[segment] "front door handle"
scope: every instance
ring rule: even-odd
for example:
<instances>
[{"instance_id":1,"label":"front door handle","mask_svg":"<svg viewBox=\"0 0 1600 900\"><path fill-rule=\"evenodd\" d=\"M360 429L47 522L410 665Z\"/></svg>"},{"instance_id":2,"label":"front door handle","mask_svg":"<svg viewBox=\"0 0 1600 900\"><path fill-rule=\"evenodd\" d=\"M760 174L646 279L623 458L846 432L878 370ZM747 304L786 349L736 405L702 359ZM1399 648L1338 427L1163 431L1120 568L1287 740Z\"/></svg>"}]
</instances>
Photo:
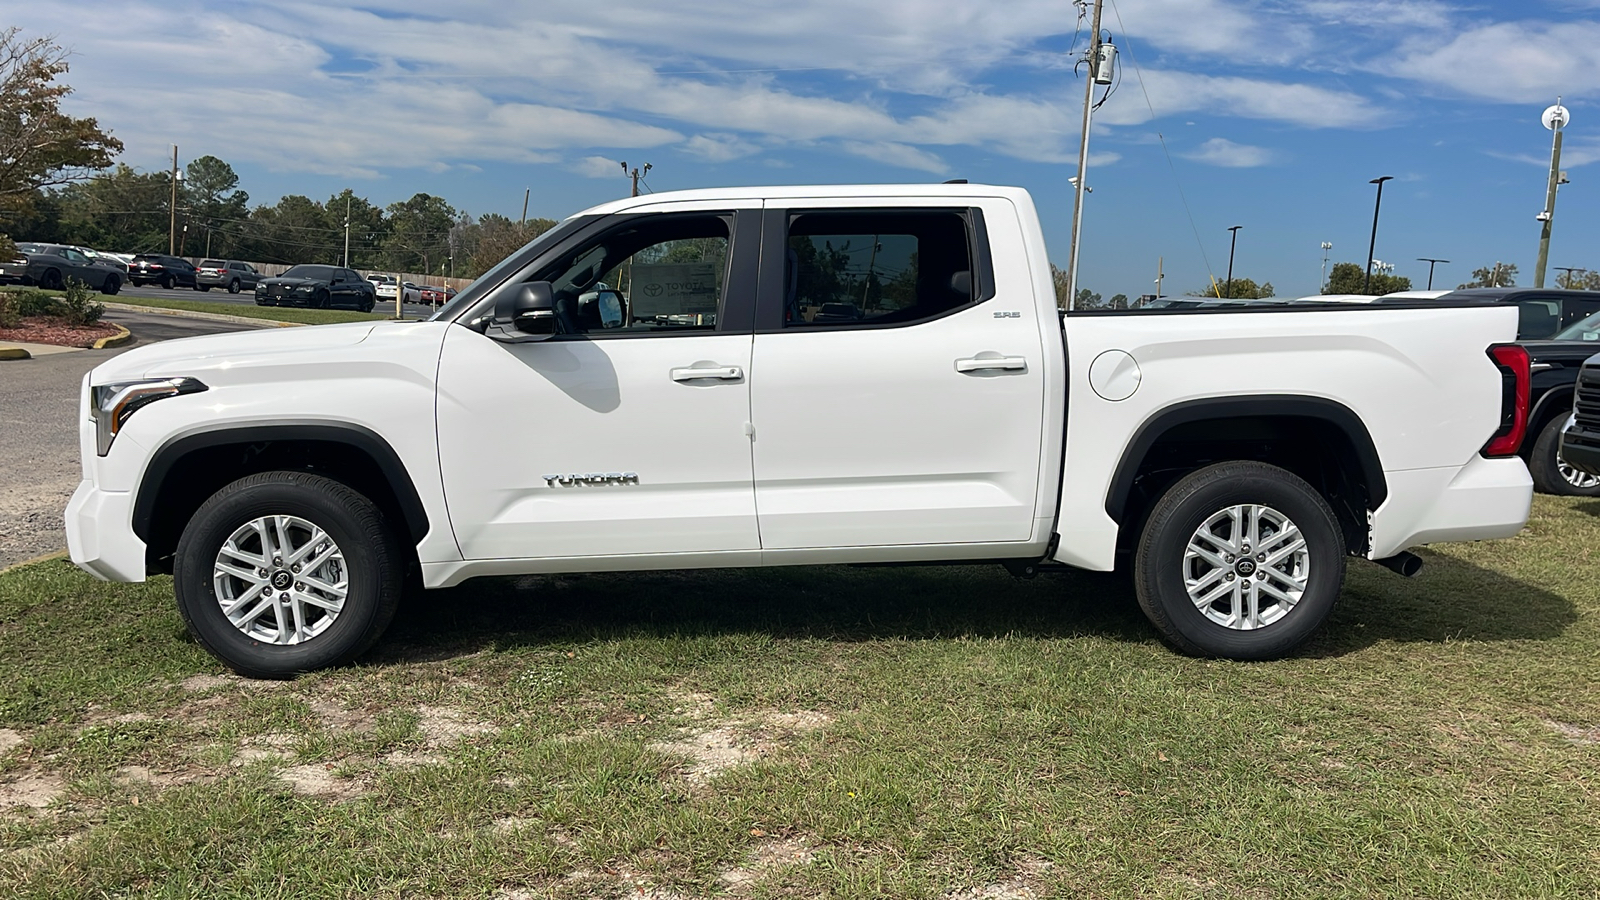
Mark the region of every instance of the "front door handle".
<instances>
[{"instance_id":1,"label":"front door handle","mask_svg":"<svg viewBox=\"0 0 1600 900\"><path fill-rule=\"evenodd\" d=\"M958 372L967 373L986 370L1002 370L1013 371L1026 370L1026 359L1022 357L977 357L956 360L955 365Z\"/></svg>"},{"instance_id":2,"label":"front door handle","mask_svg":"<svg viewBox=\"0 0 1600 900\"><path fill-rule=\"evenodd\" d=\"M735 366L726 366L722 367L686 367L674 368L670 370L670 377L677 382L686 382L704 379L729 380L739 380L743 378L743 371L741 367Z\"/></svg>"}]
</instances>

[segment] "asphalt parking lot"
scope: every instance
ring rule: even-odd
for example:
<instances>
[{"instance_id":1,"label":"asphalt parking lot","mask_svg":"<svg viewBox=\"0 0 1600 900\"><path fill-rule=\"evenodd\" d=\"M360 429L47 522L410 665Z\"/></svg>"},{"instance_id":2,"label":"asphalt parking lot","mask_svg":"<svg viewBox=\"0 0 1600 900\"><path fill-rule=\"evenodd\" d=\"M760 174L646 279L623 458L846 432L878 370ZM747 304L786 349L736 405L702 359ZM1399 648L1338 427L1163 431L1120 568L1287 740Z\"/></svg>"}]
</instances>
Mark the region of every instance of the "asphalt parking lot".
<instances>
[{"instance_id":1,"label":"asphalt parking lot","mask_svg":"<svg viewBox=\"0 0 1600 900\"><path fill-rule=\"evenodd\" d=\"M238 331L252 326L109 309L103 318L132 330L136 340L123 348L68 352L24 360L0 362L0 458L7 462L0 470L0 568L66 548L63 512L81 476L77 433L78 391L83 375L102 362L133 347L182 337Z\"/></svg>"},{"instance_id":2,"label":"asphalt parking lot","mask_svg":"<svg viewBox=\"0 0 1600 900\"><path fill-rule=\"evenodd\" d=\"M140 297L249 305L254 305L253 292L243 290L238 294L229 294L225 288L217 288L204 292L178 286L170 290L155 286L137 287L124 283L115 299L137 304ZM403 306L406 318L425 318L435 311L436 307L423 304L408 303ZM392 311L394 301L380 298L375 311Z\"/></svg>"}]
</instances>

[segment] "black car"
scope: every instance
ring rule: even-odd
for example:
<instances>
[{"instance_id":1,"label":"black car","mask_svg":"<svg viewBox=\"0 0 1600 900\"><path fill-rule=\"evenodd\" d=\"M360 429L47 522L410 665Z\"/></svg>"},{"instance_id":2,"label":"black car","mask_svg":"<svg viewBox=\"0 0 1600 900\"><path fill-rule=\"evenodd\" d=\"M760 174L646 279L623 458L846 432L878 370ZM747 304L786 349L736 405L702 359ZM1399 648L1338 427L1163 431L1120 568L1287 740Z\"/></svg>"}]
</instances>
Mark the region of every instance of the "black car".
<instances>
[{"instance_id":1,"label":"black car","mask_svg":"<svg viewBox=\"0 0 1600 900\"><path fill-rule=\"evenodd\" d=\"M255 303L265 306L301 306L311 308L330 308L336 306L347 306L369 313L376 305L376 294L374 286L354 270L328 265L307 264L294 266L278 276L262 279L255 288Z\"/></svg>"},{"instance_id":2,"label":"black car","mask_svg":"<svg viewBox=\"0 0 1600 900\"><path fill-rule=\"evenodd\" d=\"M129 281L136 286L155 284L167 289L182 286L192 288L198 288L197 270L190 262L179 257L162 254L137 254L129 264L128 273Z\"/></svg>"},{"instance_id":3,"label":"black car","mask_svg":"<svg viewBox=\"0 0 1600 900\"><path fill-rule=\"evenodd\" d=\"M1431 301L1420 301L1427 304L1454 305L1463 303L1517 305L1519 309L1518 341L1551 340L1558 333L1600 311L1600 292L1592 291L1530 288L1470 288L1448 292ZM1406 298L1380 298L1376 303L1415 303L1419 301Z\"/></svg>"},{"instance_id":4,"label":"black car","mask_svg":"<svg viewBox=\"0 0 1600 900\"><path fill-rule=\"evenodd\" d=\"M16 245L27 261L23 283L32 283L46 289L62 289L69 279L76 279L91 288L108 295L117 293L122 283L122 273L115 267L88 256L77 248L54 244L20 243Z\"/></svg>"}]
</instances>

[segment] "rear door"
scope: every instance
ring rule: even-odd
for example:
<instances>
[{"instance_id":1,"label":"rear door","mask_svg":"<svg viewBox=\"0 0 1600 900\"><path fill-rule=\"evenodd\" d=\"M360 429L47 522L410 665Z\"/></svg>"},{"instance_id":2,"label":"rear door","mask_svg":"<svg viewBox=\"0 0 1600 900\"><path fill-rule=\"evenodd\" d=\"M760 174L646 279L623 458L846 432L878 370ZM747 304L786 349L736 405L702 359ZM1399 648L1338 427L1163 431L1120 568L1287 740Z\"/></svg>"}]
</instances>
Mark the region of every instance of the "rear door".
<instances>
[{"instance_id":1,"label":"rear door","mask_svg":"<svg viewBox=\"0 0 1600 900\"><path fill-rule=\"evenodd\" d=\"M849 205L850 201L808 201L766 211L761 296L753 361L752 408L756 488L764 550L888 545L1027 542L1049 522L1036 521L1045 384L1041 332L1016 212L1008 200L982 200L958 207L943 199L890 210ZM994 258L990 236L1015 257Z\"/></svg>"}]
</instances>

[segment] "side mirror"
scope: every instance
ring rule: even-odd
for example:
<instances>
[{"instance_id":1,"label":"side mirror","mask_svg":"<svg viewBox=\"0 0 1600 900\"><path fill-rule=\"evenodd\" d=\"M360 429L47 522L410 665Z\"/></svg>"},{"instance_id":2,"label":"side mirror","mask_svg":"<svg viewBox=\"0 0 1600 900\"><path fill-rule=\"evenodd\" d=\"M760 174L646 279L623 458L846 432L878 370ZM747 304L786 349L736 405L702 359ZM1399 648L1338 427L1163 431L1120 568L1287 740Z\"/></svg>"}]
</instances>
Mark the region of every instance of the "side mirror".
<instances>
[{"instance_id":1,"label":"side mirror","mask_svg":"<svg viewBox=\"0 0 1600 900\"><path fill-rule=\"evenodd\" d=\"M524 283L514 291L506 293L497 299L493 321L486 332L489 337L502 342L515 343L544 340L556 333L553 287L548 281Z\"/></svg>"}]
</instances>

